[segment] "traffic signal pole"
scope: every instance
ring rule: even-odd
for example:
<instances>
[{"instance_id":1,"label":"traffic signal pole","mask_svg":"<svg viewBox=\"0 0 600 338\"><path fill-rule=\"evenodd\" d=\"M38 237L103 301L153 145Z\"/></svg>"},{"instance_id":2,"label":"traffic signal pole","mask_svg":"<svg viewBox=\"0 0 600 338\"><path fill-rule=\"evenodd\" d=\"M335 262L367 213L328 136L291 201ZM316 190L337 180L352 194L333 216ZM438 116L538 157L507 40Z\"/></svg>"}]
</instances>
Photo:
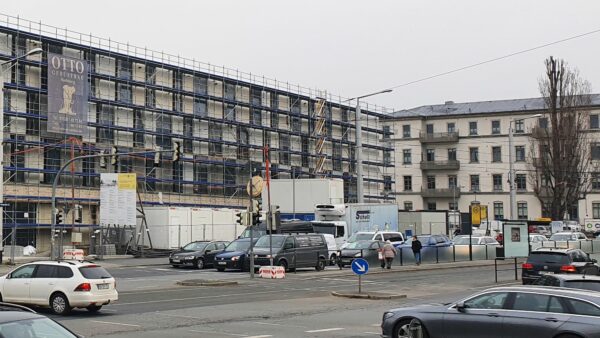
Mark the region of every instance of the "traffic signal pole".
<instances>
[{"instance_id":1,"label":"traffic signal pole","mask_svg":"<svg viewBox=\"0 0 600 338\"><path fill-rule=\"evenodd\" d=\"M252 220L250 226L250 265L250 278L254 279L254 244L253 246L254 238L253 229L254 224L253 219L253 184L252 179L253 175L252 170L252 162L253 161L249 160L249 172L250 176L249 191L249 218Z\"/></svg>"}]
</instances>

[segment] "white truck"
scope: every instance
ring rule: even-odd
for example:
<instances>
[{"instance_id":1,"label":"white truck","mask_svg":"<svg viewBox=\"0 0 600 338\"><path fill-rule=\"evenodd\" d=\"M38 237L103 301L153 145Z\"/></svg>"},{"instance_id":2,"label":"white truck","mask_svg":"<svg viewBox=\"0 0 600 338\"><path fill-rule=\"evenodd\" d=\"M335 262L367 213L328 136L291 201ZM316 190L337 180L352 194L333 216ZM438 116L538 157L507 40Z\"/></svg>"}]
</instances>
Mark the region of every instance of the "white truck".
<instances>
[{"instance_id":1,"label":"white truck","mask_svg":"<svg viewBox=\"0 0 600 338\"><path fill-rule=\"evenodd\" d=\"M148 207L144 208L146 219L148 226L148 235L144 236L144 244L149 245L151 239L152 247L156 249L177 249L193 241L209 240L232 241L238 237L246 228L236 223L236 213L241 210L224 208L220 209L206 208L182 207L168 207ZM141 227L141 219L138 219L138 227Z\"/></svg>"},{"instance_id":2,"label":"white truck","mask_svg":"<svg viewBox=\"0 0 600 338\"><path fill-rule=\"evenodd\" d=\"M385 204L366 203L362 204L320 204L315 206L315 214L316 220L312 222L314 231L318 233L328 233L334 235L337 245L340 246L351 236L358 231L398 231L398 208L396 204Z\"/></svg>"}]
</instances>

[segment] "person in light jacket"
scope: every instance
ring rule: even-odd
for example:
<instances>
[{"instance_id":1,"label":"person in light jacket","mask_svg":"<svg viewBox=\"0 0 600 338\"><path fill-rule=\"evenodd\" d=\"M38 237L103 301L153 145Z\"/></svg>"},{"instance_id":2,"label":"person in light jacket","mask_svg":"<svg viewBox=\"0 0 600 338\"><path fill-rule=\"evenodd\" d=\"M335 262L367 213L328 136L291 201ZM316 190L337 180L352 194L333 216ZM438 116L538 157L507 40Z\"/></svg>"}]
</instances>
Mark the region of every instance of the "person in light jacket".
<instances>
[{"instance_id":1,"label":"person in light jacket","mask_svg":"<svg viewBox=\"0 0 600 338\"><path fill-rule=\"evenodd\" d=\"M396 248L392 245L390 241L389 240L385 242L385 244L382 249L382 254L384 259L384 263L382 260L382 269L385 261L385 266L387 269L391 269L392 264L393 260L397 253L397 252Z\"/></svg>"}]
</instances>

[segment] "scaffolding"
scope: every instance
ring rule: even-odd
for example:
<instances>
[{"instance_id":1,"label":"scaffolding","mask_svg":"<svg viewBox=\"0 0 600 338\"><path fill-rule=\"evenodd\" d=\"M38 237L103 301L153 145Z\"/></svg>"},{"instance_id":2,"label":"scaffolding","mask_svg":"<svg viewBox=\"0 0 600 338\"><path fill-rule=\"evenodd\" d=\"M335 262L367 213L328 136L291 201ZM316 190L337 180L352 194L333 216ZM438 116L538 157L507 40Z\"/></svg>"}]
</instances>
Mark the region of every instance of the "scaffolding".
<instances>
[{"instance_id":1,"label":"scaffolding","mask_svg":"<svg viewBox=\"0 0 600 338\"><path fill-rule=\"evenodd\" d=\"M47 233L50 222L50 184L62 163L75 156L105 152L116 146L121 152L171 148L176 141L182 145L183 155L180 161L174 162L166 156L156 168L153 156L122 156L115 167L92 160L75 163L61 179L57 195L60 206L82 205L84 209L82 224L75 224L72 214L67 216L66 232L77 232L81 229L92 229L98 225L99 175L103 172L132 172L137 174L141 200L144 205L196 206L242 208L247 202L243 195L249 167L264 169L263 147L271 148L272 178L308 177L331 177L345 179L345 198L348 203L356 200L356 166L354 150L354 108L345 104L346 98L321 91L199 61L42 24L0 13L0 60L7 60L39 46L44 53L20 60L5 79L4 198L11 206L5 209L5 228L18 228L17 244L48 245L40 236ZM90 89L88 121L84 136L58 135L47 131L48 91L47 56L49 52L88 61ZM363 159L366 202L394 201L382 191L393 183L393 145L381 141L386 137L380 120L394 110L363 102Z\"/></svg>"}]
</instances>

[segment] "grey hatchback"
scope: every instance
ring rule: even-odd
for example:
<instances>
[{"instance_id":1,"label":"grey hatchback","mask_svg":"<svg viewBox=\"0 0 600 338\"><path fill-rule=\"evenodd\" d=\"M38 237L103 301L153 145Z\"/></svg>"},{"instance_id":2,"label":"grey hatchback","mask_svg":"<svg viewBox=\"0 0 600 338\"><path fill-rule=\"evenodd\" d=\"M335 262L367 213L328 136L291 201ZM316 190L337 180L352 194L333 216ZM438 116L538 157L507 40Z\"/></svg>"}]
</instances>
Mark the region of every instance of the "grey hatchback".
<instances>
[{"instance_id":1,"label":"grey hatchback","mask_svg":"<svg viewBox=\"0 0 600 338\"><path fill-rule=\"evenodd\" d=\"M423 337L431 337L463 338L484 336L491 338L509 337L514 338L548 337L573 338L600 338L600 293L586 290L566 289L547 287L499 287L486 290L454 303L443 305L392 309L384 313L382 323L382 337L415 337L420 333Z\"/></svg>"}]
</instances>

